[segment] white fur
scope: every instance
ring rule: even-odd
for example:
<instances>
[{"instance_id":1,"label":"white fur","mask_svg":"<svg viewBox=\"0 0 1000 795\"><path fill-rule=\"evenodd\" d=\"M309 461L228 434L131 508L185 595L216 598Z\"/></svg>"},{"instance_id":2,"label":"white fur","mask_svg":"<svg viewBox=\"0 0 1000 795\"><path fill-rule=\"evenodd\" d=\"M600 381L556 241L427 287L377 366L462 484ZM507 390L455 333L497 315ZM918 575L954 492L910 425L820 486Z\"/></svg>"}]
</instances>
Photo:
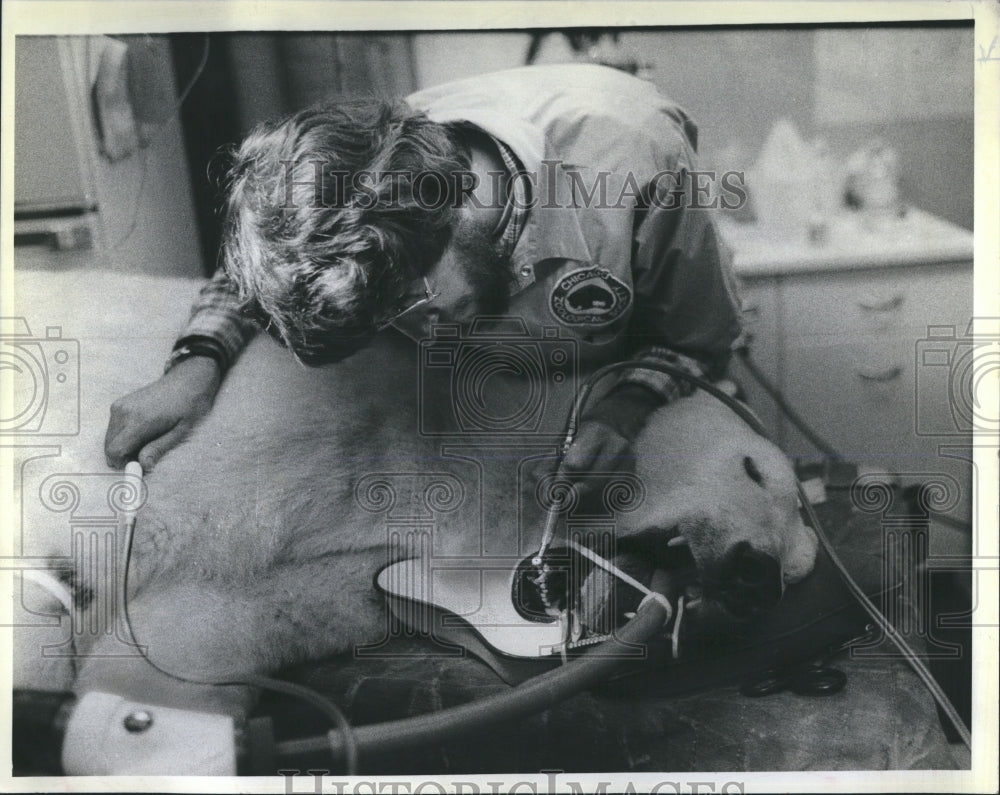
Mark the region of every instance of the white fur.
<instances>
[{"instance_id":1,"label":"white fur","mask_svg":"<svg viewBox=\"0 0 1000 795\"><path fill-rule=\"evenodd\" d=\"M622 517L627 531L655 527L666 529L679 525L698 563L720 558L736 541L747 540L755 550L771 555L780 563L785 583L800 581L812 570L818 543L814 532L803 524L799 515L796 483L790 463L779 448L757 434L730 409L701 390L659 412L636 441L640 454L636 469L650 496L636 512ZM751 457L763 479L759 485L746 472L743 460Z\"/></svg>"},{"instance_id":2,"label":"white fur","mask_svg":"<svg viewBox=\"0 0 1000 795\"><path fill-rule=\"evenodd\" d=\"M269 672L289 663L322 657L381 639L385 631L384 607L373 586L374 574L397 553L387 549L386 523L393 515L365 510L355 494L363 477L388 472L397 494L396 515L418 512L430 474L463 483L463 497L451 511L435 515L434 553L522 555L537 544L545 514L534 498L536 482L551 469L551 457L526 462L507 479L485 475L468 457L442 455L438 438L418 433L417 350L402 338L384 334L375 345L342 364L318 370L305 369L267 339L258 339L229 376L212 412L189 440L166 456L147 478L148 498L137 523L130 595L130 615L137 638L160 667L191 678L218 679L253 672ZM741 539L781 560L786 581L798 580L812 568L816 539L799 521L790 465L776 448L758 437L727 409L706 396L694 396L660 411L640 438L638 474L646 485L647 499L640 509L623 517L625 533L679 524L686 528L697 560L716 558ZM96 658L85 661L76 688L109 690L141 700L241 712L249 703L239 690L179 684L136 659L112 661ZM424 428L447 415L449 398L442 396L424 407ZM769 485L763 489L747 478L741 459L752 454ZM534 455L555 449L549 441L535 444ZM104 639L89 650L100 653Z\"/></svg>"}]
</instances>

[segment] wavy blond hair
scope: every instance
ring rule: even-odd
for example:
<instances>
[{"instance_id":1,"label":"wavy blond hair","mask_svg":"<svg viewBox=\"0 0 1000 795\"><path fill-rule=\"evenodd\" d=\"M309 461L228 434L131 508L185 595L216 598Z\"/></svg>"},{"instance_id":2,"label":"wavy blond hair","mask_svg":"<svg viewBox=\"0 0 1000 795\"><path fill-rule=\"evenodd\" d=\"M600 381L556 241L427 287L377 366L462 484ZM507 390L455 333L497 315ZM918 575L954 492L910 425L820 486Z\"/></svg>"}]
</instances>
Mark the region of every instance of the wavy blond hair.
<instances>
[{"instance_id":1,"label":"wavy blond hair","mask_svg":"<svg viewBox=\"0 0 1000 795\"><path fill-rule=\"evenodd\" d=\"M234 152L226 178L226 214L222 263L244 302L245 310L308 365L341 359L344 349L357 349L373 335L377 318L397 305L409 285L440 258L451 235L459 201L454 175L469 171L469 157L453 128L434 122L403 103L369 99L321 106L302 111L280 122L257 126ZM317 163L322 170L322 189L315 184ZM434 198L419 194L430 186L438 192ZM439 177L431 180L417 178L421 173Z\"/></svg>"}]
</instances>

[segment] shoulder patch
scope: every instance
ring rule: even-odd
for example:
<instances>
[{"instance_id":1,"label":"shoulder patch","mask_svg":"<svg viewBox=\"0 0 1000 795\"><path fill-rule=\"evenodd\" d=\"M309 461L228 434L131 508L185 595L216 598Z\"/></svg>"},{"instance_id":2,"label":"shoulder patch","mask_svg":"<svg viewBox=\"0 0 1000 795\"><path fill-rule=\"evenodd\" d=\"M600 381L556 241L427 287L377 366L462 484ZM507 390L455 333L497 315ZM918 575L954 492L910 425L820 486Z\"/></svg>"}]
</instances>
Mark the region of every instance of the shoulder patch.
<instances>
[{"instance_id":1,"label":"shoulder patch","mask_svg":"<svg viewBox=\"0 0 1000 795\"><path fill-rule=\"evenodd\" d=\"M607 270L598 266L589 266L568 272L555 284L550 293L549 304L552 314L562 323L573 326L603 326L618 320L630 305L632 300L632 290Z\"/></svg>"}]
</instances>

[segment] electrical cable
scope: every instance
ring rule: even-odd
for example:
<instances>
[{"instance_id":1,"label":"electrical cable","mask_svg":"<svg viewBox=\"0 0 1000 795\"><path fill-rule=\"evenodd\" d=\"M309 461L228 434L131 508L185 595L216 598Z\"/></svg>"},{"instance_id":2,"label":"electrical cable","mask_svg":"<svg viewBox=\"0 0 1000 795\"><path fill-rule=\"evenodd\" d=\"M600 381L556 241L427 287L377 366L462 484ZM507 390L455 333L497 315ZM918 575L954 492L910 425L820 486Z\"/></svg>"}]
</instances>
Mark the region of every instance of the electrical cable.
<instances>
[{"instance_id":1,"label":"electrical cable","mask_svg":"<svg viewBox=\"0 0 1000 795\"><path fill-rule=\"evenodd\" d=\"M971 734L954 706L924 664L909 647L901 636L852 578L827 537L801 484L796 480L799 496L813 528L842 579L852 594L902 654L910 666L928 689L937 704L945 714L966 746L971 750ZM791 406L780 391L767 378L752 360L748 346L742 346L737 352L748 371L775 402L785 415L815 447L833 459L842 460L841 455L815 432Z\"/></svg>"},{"instance_id":2,"label":"electrical cable","mask_svg":"<svg viewBox=\"0 0 1000 795\"><path fill-rule=\"evenodd\" d=\"M678 367L665 362L639 361L627 360L608 364L596 370L586 379L575 397L564 427L563 441L556 467L556 477L562 474L563 459L574 439L582 411L596 385L606 377L618 372L637 369L650 370L677 377L699 388L721 401L741 417L759 435L768 438L767 432L750 409L713 384ZM561 511L563 500L560 495L550 506L540 545L533 561L537 566L554 536L557 515Z\"/></svg>"},{"instance_id":3,"label":"electrical cable","mask_svg":"<svg viewBox=\"0 0 1000 795\"><path fill-rule=\"evenodd\" d=\"M971 752L971 733L954 706L924 663L909 646L903 637L857 584L835 551L831 542L822 529L815 512L801 484L796 481L800 498L812 526L824 548L848 589L878 626L902 654L913 671L928 689L937 704L945 714L966 746Z\"/></svg>"},{"instance_id":4,"label":"electrical cable","mask_svg":"<svg viewBox=\"0 0 1000 795\"><path fill-rule=\"evenodd\" d=\"M851 575L837 554L832 543L823 530L816 514L800 482L796 479L797 488L803 507L817 536L849 591L898 649L948 718L967 747L971 749L971 735L957 711L924 664L882 613L870 600ZM581 410L597 382L606 376L625 369L647 369L680 378L717 398L746 421L755 432L767 439L768 435L759 421L747 406L703 379L667 362L634 362L626 361L609 364L597 370L585 381L575 401L567 423L563 455L573 439ZM537 554L541 555L551 540L543 537L543 549Z\"/></svg>"},{"instance_id":5,"label":"electrical cable","mask_svg":"<svg viewBox=\"0 0 1000 795\"><path fill-rule=\"evenodd\" d=\"M737 354L750 374L773 400L782 412L792 423L818 450L834 460L843 460L842 455L813 429L789 403L780 390L766 377L753 360L747 344L736 349Z\"/></svg>"},{"instance_id":6,"label":"electrical cable","mask_svg":"<svg viewBox=\"0 0 1000 795\"><path fill-rule=\"evenodd\" d=\"M205 32L203 49L201 57L193 75L189 80L185 87L182 91L170 115L164 122L160 129L177 114L206 67L210 48L210 36Z\"/></svg>"},{"instance_id":7,"label":"electrical cable","mask_svg":"<svg viewBox=\"0 0 1000 795\"><path fill-rule=\"evenodd\" d=\"M142 156L141 174L139 186L134 202L134 208L131 221L126 231L110 249L111 252L116 252L127 242L138 226L140 212L141 200L145 190L149 168L149 148L172 120L176 117L185 101L206 68L210 49L210 36L206 33L201 57L193 75L185 86L171 110L140 145Z\"/></svg>"},{"instance_id":8,"label":"electrical cable","mask_svg":"<svg viewBox=\"0 0 1000 795\"><path fill-rule=\"evenodd\" d=\"M171 677L196 684L253 684L297 695L324 709L338 726L323 737L286 741L276 744L276 755L300 754L328 749L338 758L343 755L347 769L355 771L359 754L376 750L383 753L418 744L436 743L489 727L493 723L540 711L599 681L622 660L620 644L641 642L663 627L666 611L657 599L645 599L635 615L613 638L595 647L574 662L529 680L514 690L427 715L352 728L335 705L311 690L264 677L247 677L252 681L202 682L188 680L166 672L147 659L153 667ZM956 710L921 660L855 581L835 551L801 485L797 482L800 500L818 538L850 592L901 653L953 725L967 747L971 748L971 735ZM767 439L767 433L749 408L716 386L678 367L662 362L614 362L595 371L580 388L567 419L562 455L572 443L582 410L596 384L608 375L627 369L647 369L679 378L716 397L751 426L755 432ZM123 584L127 582L132 533L127 534L126 562ZM538 555L551 543L550 521ZM127 605L123 600L125 619L131 634ZM556 470L561 471L562 456Z\"/></svg>"}]
</instances>

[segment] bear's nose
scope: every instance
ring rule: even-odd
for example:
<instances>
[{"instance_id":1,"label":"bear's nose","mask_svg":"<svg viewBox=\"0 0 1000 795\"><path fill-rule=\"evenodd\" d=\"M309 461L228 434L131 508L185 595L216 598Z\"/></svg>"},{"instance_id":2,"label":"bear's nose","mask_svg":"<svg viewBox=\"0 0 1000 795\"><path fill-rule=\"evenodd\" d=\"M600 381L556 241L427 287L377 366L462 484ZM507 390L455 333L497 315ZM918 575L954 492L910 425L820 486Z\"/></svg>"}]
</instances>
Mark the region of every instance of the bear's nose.
<instances>
[{"instance_id":1,"label":"bear's nose","mask_svg":"<svg viewBox=\"0 0 1000 795\"><path fill-rule=\"evenodd\" d=\"M719 596L723 604L734 616L747 617L769 610L779 601L782 595L782 579L780 563L769 554L757 550L744 540L732 548L725 556L719 568L718 586Z\"/></svg>"}]
</instances>

